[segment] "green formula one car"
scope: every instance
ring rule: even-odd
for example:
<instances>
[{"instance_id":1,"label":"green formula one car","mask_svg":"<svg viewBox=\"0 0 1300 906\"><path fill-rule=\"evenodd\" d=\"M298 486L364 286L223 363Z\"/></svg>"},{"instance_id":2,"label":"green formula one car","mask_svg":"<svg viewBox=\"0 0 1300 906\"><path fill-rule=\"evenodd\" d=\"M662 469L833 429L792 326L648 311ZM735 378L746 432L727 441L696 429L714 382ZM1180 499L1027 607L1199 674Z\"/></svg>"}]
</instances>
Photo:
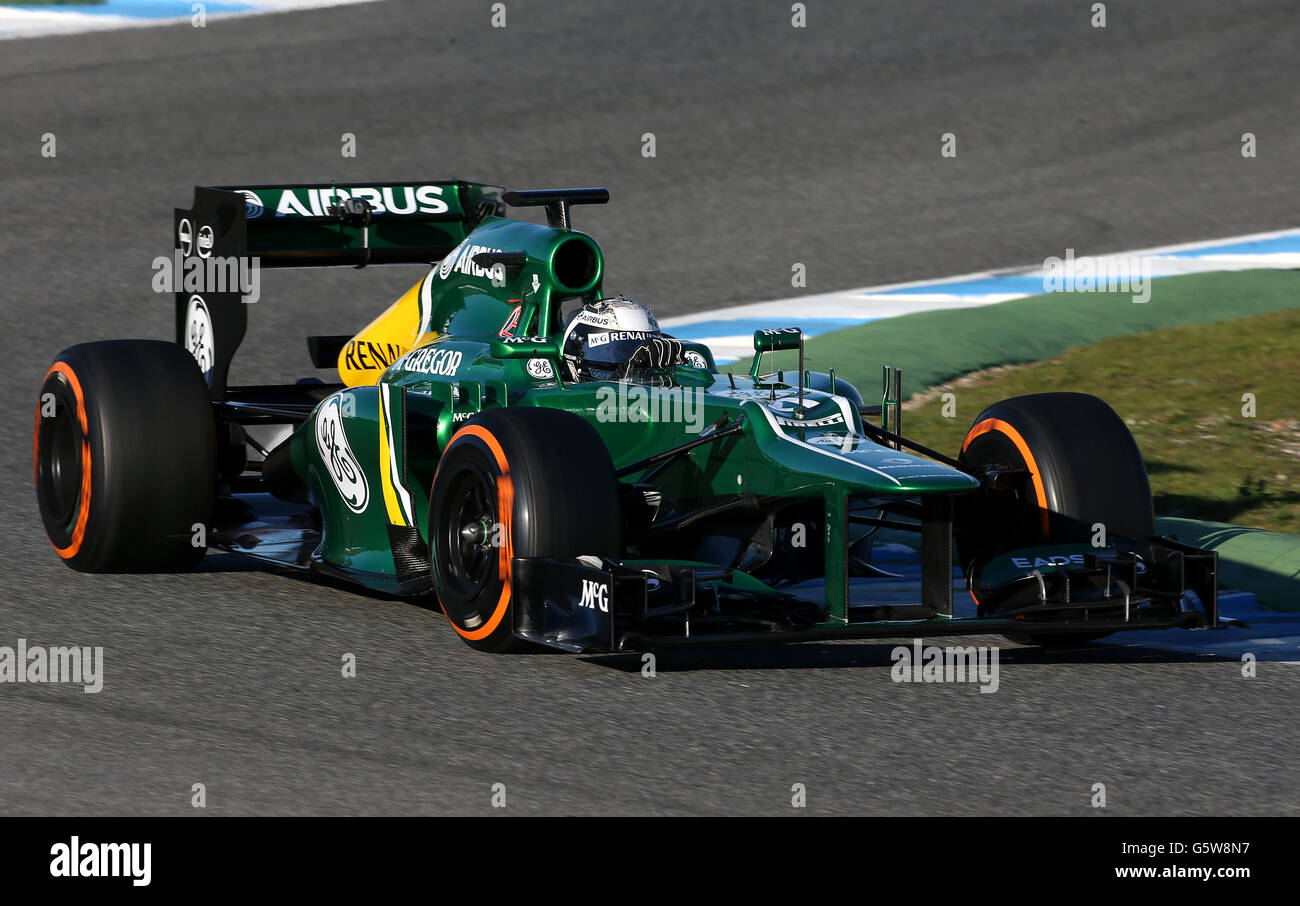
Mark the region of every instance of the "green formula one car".
<instances>
[{"instance_id":1,"label":"green formula one car","mask_svg":"<svg viewBox=\"0 0 1300 906\"><path fill-rule=\"evenodd\" d=\"M747 374L720 373L708 348L665 335L646 306L602 290L603 256L595 241L570 226L571 205L607 202L605 189L513 192L460 180L404 183L197 188L192 209L175 211L174 262L188 282L176 285L176 343L131 339L72 346L57 357L40 386L34 441L35 482L47 535L69 567L91 572L179 570L192 567L209 547L345 579L368 588L438 603L467 644L494 652L534 643L574 652L645 650L672 645L991 633L1037 642L1090 639L1120 630L1218 627L1215 554L1154 535L1151 496L1142 457L1122 420L1097 397L1059 392L1007 399L982 412L954 457L927 449L899 433L899 373L886 367L880 405L865 406L858 390L833 374L805 370L803 332L781 324L754 334L755 364ZM422 264L432 269L356 336L306 338L316 368L338 368L338 383L308 378L291 385L229 386L228 369L245 332L248 307L237 282L213 280L214 263L236 269L250 262L262 267ZM543 206L548 224L505 217L507 206ZM911 564L873 554L899 550L899 539L914 539Z\"/></svg>"}]
</instances>

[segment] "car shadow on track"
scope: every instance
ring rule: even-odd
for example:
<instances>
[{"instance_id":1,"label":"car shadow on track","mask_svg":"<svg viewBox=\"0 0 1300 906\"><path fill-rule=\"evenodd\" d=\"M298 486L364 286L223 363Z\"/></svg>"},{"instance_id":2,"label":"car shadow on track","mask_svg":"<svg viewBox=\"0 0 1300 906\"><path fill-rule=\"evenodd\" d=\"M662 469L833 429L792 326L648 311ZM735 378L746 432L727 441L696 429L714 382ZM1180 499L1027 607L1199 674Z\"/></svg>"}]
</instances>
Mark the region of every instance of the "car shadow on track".
<instances>
[{"instance_id":1,"label":"car shadow on track","mask_svg":"<svg viewBox=\"0 0 1300 906\"><path fill-rule=\"evenodd\" d=\"M679 672L729 670L888 668L894 665L893 651L899 646L912 647L912 637L861 642L809 643L661 649L655 652L656 672ZM1212 654L1174 651L1137 646L1121 646L1086 643L1066 648L1043 648L1019 645L996 635L980 639L969 637L931 637L923 640L924 645L949 646L990 646L999 648L998 660L1001 666L1080 664L1110 665L1225 662L1233 659ZM642 653L583 656L586 662L626 672L639 672L643 667Z\"/></svg>"},{"instance_id":2,"label":"car shadow on track","mask_svg":"<svg viewBox=\"0 0 1300 906\"><path fill-rule=\"evenodd\" d=\"M269 583L283 577L315 587L323 587L345 592L373 600L384 600L396 603L409 603L422 604L424 600L403 597L371 589L328 574L277 564L227 552L210 551L194 569L194 573L256 573L266 575ZM439 610L435 601L432 609Z\"/></svg>"},{"instance_id":3,"label":"car shadow on track","mask_svg":"<svg viewBox=\"0 0 1300 906\"><path fill-rule=\"evenodd\" d=\"M367 588L332 575L270 563L231 553L214 551L204 558L193 571L197 573L232 574L253 573L266 575L268 584L286 578L316 589L325 588L362 600L400 607L412 607L430 612L445 620L440 603L432 592L416 596L401 596ZM572 656L566 652L540 646L527 646L507 656L536 655Z\"/></svg>"}]
</instances>

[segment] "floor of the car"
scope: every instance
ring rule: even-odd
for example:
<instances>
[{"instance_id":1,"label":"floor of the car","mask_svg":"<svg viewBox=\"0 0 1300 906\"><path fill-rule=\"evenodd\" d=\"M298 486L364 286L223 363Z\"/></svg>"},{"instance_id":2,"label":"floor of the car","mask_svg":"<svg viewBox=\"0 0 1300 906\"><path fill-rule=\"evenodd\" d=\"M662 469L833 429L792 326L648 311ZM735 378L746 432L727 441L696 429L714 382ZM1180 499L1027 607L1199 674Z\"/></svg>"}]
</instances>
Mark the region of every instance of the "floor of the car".
<instances>
[{"instance_id":1,"label":"floor of the car","mask_svg":"<svg viewBox=\"0 0 1300 906\"><path fill-rule=\"evenodd\" d=\"M219 506L216 522L208 540L210 546L289 567L306 568L310 565L312 552L319 546L322 537L318 513L311 504L283 501L264 493L251 493L224 499Z\"/></svg>"}]
</instances>

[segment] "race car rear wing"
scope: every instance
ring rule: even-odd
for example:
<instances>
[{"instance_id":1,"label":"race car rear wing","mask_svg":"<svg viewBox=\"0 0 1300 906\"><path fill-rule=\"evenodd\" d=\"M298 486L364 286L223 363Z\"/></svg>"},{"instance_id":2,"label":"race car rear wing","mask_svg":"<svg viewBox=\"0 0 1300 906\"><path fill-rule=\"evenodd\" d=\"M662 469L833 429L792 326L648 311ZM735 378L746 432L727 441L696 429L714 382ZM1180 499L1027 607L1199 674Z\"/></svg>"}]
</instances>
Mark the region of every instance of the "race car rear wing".
<instances>
[{"instance_id":1,"label":"race car rear wing","mask_svg":"<svg viewBox=\"0 0 1300 906\"><path fill-rule=\"evenodd\" d=\"M176 278L174 284L177 341L192 351L203 369L214 399L223 399L229 365L247 330L246 285L238 278L253 267L364 266L375 264L432 264L451 252L486 216L503 214L502 187L459 180L428 180L404 182L226 186L196 186L192 208L175 210L173 236Z\"/></svg>"},{"instance_id":2,"label":"race car rear wing","mask_svg":"<svg viewBox=\"0 0 1300 906\"><path fill-rule=\"evenodd\" d=\"M179 230L185 215L209 206L218 208L217 227L236 228L225 239L236 239L241 218L233 211L221 212L220 207L242 207L246 240L242 248L229 251L258 256L263 267L325 266L409 263L430 263L445 257L486 215L504 212L500 187L455 180L393 183L196 187L195 208L190 212L177 211L177 248L183 247Z\"/></svg>"}]
</instances>

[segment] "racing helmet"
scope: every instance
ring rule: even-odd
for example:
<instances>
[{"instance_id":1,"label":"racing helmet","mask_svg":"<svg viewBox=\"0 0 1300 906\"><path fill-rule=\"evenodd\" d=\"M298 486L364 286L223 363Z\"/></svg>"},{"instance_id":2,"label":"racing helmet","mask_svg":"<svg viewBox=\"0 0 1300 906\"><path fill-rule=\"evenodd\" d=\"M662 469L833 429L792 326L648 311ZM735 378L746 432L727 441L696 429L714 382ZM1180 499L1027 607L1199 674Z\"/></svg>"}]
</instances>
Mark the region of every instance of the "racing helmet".
<instances>
[{"instance_id":1,"label":"racing helmet","mask_svg":"<svg viewBox=\"0 0 1300 906\"><path fill-rule=\"evenodd\" d=\"M648 306L621 296L602 299L585 304L571 315L566 325L561 346L564 367L570 381L618 380L629 376L630 372L661 372L683 362L683 351L681 342L664 336L657 321Z\"/></svg>"}]
</instances>

